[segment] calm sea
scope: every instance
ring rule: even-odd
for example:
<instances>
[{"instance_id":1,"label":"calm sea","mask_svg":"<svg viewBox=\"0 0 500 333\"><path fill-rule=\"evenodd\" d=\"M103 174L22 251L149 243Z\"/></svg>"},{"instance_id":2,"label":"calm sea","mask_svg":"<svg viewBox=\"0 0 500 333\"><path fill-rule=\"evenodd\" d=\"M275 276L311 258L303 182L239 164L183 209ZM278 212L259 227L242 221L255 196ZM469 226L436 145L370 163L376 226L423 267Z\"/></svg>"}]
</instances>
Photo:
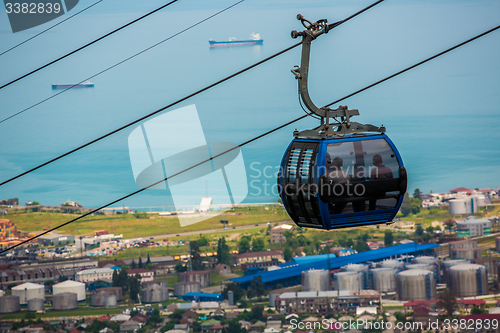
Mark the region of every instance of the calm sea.
<instances>
[{"instance_id":1,"label":"calm sea","mask_svg":"<svg viewBox=\"0 0 500 333\"><path fill-rule=\"evenodd\" d=\"M228 11L91 80L96 86L92 89L73 89L0 124L0 180L4 180L153 111L297 42L290 38L290 31L303 28L294 16L299 13L312 20L327 18L330 23L344 18L371 3L363 0L293 1L288 0L258 1L247 0ZM385 126L401 153L409 174L409 191L439 192L458 187L480 188L500 186L500 30L418 68L340 103L360 110L361 115L356 121ZM388 0L313 42L310 75L310 91L315 104L322 106L484 31L500 24L500 2L475 0L454 1ZM222 141L240 143L303 114L297 99L297 83L290 71L301 59L297 48L164 112L195 103L207 142ZM86 49L0 91L0 115L2 119L57 93L51 89L51 84L76 83L172 35L230 5L232 1L181 0L169 7ZM88 207L100 206L138 189L133 177L128 151L128 136L135 126L0 188L0 199L18 197L21 204L34 199L44 204L57 205L70 199ZM163 1L105 1L35 39L0 57L0 84L5 83L58 57L161 5ZM276 181L270 171L278 165L295 129L306 129L317 125L313 118L290 126L242 148L248 178L249 194L244 202L271 202L278 199L269 189ZM0 12L0 52L41 31L55 22L14 34L10 30L6 14ZM168 191L149 190L115 205L136 207L173 205ZM265 40L262 46L209 49L208 39L248 38L251 33L258 33ZM81 1L71 14L89 5L94 1Z\"/></svg>"}]
</instances>

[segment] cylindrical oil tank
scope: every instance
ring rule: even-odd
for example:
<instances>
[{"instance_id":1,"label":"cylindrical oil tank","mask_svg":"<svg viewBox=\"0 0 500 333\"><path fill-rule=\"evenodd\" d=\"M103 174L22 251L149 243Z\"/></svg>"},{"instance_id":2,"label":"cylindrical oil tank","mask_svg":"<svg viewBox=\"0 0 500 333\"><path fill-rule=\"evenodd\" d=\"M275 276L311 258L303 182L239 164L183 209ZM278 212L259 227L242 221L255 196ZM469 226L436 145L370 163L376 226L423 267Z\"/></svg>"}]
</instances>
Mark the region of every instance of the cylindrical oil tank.
<instances>
[{"instance_id":1,"label":"cylindrical oil tank","mask_svg":"<svg viewBox=\"0 0 500 333\"><path fill-rule=\"evenodd\" d=\"M466 206L466 201L463 199L452 199L454 200L449 200L449 213L452 215L462 215L467 213Z\"/></svg>"},{"instance_id":2,"label":"cylindrical oil tank","mask_svg":"<svg viewBox=\"0 0 500 333\"><path fill-rule=\"evenodd\" d=\"M117 305L117 299L115 294L108 294L104 299L104 307L107 308L116 307Z\"/></svg>"},{"instance_id":3,"label":"cylindrical oil tank","mask_svg":"<svg viewBox=\"0 0 500 333\"><path fill-rule=\"evenodd\" d=\"M369 267L368 265L360 264L349 264L349 265L342 267L342 271L346 271L359 272L362 274L363 278L363 288L364 290L373 288L372 287L372 282L369 273Z\"/></svg>"},{"instance_id":4,"label":"cylindrical oil tank","mask_svg":"<svg viewBox=\"0 0 500 333\"><path fill-rule=\"evenodd\" d=\"M456 265L449 268L449 280L450 282L448 286L457 297L472 297L487 294L488 290L487 270L485 266L473 264L462 264L460 265Z\"/></svg>"},{"instance_id":5,"label":"cylindrical oil tank","mask_svg":"<svg viewBox=\"0 0 500 333\"><path fill-rule=\"evenodd\" d=\"M184 272L179 274L180 278L180 282L199 282L202 288L203 287L209 287L211 284L211 278L210 271L193 271L189 272Z\"/></svg>"},{"instance_id":6,"label":"cylindrical oil tank","mask_svg":"<svg viewBox=\"0 0 500 333\"><path fill-rule=\"evenodd\" d=\"M108 293L113 294L116 296L116 300L117 302L122 301L123 290L122 287L107 287L103 288L99 288L96 290L96 294L98 292L104 291Z\"/></svg>"},{"instance_id":7,"label":"cylindrical oil tank","mask_svg":"<svg viewBox=\"0 0 500 333\"><path fill-rule=\"evenodd\" d=\"M303 271L301 276L302 284L302 291L326 291L330 290L330 280L328 274L329 274L327 270L311 270L307 271Z\"/></svg>"},{"instance_id":8,"label":"cylindrical oil tank","mask_svg":"<svg viewBox=\"0 0 500 333\"><path fill-rule=\"evenodd\" d=\"M439 258L428 256L422 256L420 257L414 258L413 261L414 264L427 264L440 266L440 262Z\"/></svg>"},{"instance_id":9,"label":"cylindrical oil tank","mask_svg":"<svg viewBox=\"0 0 500 333\"><path fill-rule=\"evenodd\" d=\"M396 275L397 271L395 268L385 267L380 268L376 268L371 270L373 289L382 292L389 292L396 291Z\"/></svg>"},{"instance_id":10,"label":"cylindrical oil tank","mask_svg":"<svg viewBox=\"0 0 500 333\"><path fill-rule=\"evenodd\" d=\"M443 272L444 282L448 285L449 285L448 274L450 266L451 267L457 265L469 263L469 261L465 259L453 259L449 260L444 260L442 263Z\"/></svg>"},{"instance_id":11,"label":"cylindrical oil tank","mask_svg":"<svg viewBox=\"0 0 500 333\"><path fill-rule=\"evenodd\" d=\"M158 285L151 285L153 286L149 286L146 288L142 288L142 301L146 303L155 303L167 301L169 300L168 288L162 287Z\"/></svg>"},{"instance_id":12,"label":"cylindrical oil tank","mask_svg":"<svg viewBox=\"0 0 500 333\"><path fill-rule=\"evenodd\" d=\"M28 300L27 306L27 310L30 311L39 311L44 310L44 304L45 300L43 299L39 299L36 298Z\"/></svg>"},{"instance_id":13,"label":"cylindrical oil tank","mask_svg":"<svg viewBox=\"0 0 500 333\"><path fill-rule=\"evenodd\" d=\"M450 258L453 259L467 259L472 260L481 258L481 251L482 250L477 247L467 247L463 248L456 248L450 249Z\"/></svg>"},{"instance_id":14,"label":"cylindrical oil tank","mask_svg":"<svg viewBox=\"0 0 500 333\"><path fill-rule=\"evenodd\" d=\"M55 295L53 295L52 301L54 310L67 310L74 309L78 308L78 298L77 293L63 292L65 293L59 293Z\"/></svg>"},{"instance_id":15,"label":"cylindrical oil tank","mask_svg":"<svg viewBox=\"0 0 500 333\"><path fill-rule=\"evenodd\" d=\"M19 296L21 306L22 305L26 305L30 299L44 299L45 295L44 286L39 284L29 283L30 282L13 287L12 290L12 295Z\"/></svg>"},{"instance_id":16,"label":"cylindrical oil tank","mask_svg":"<svg viewBox=\"0 0 500 333\"><path fill-rule=\"evenodd\" d=\"M54 285L53 288L53 295L55 295L63 293L75 293L77 296L77 301L84 301L86 298L85 289L85 285L86 284L75 281L68 280Z\"/></svg>"},{"instance_id":17,"label":"cylindrical oil tank","mask_svg":"<svg viewBox=\"0 0 500 333\"><path fill-rule=\"evenodd\" d=\"M105 305L105 298L110 296L111 295L115 296L115 301L116 299L116 295L113 294L106 291L99 291L99 288L96 292L91 295L91 306L100 307L104 307Z\"/></svg>"},{"instance_id":18,"label":"cylindrical oil tank","mask_svg":"<svg viewBox=\"0 0 500 333\"><path fill-rule=\"evenodd\" d=\"M19 312L20 310L20 301L19 296L13 295L8 295L0 297L0 313L8 313Z\"/></svg>"},{"instance_id":19,"label":"cylindrical oil tank","mask_svg":"<svg viewBox=\"0 0 500 333\"><path fill-rule=\"evenodd\" d=\"M228 305L230 306L234 305L234 295L233 291L228 291L227 295L228 297Z\"/></svg>"},{"instance_id":20,"label":"cylindrical oil tank","mask_svg":"<svg viewBox=\"0 0 500 333\"><path fill-rule=\"evenodd\" d=\"M399 300L403 301L424 300L429 300L436 299L436 281L433 272L426 270L411 269L398 273L396 277Z\"/></svg>"},{"instance_id":21,"label":"cylindrical oil tank","mask_svg":"<svg viewBox=\"0 0 500 333\"><path fill-rule=\"evenodd\" d=\"M449 244L449 249L464 248L477 248L477 242L473 240L465 240L461 241L451 242Z\"/></svg>"},{"instance_id":22,"label":"cylindrical oil tank","mask_svg":"<svg viewBox=\"0 0 500 333\"><path fill-rule=\"evenodd\" d=\"M201 291L201 287L200 283L196 282L180 282L174 284L174 296L178 297L190 292L199 292Z\"/></svg>"},{"instance_id":23,"label":"cylindrical oil tank","mask_svg":"<svg viewBox=\"0 0 500 333\"><path fill-rule=\"evenodd\" d=\"M435 268L433 265L425 264L409 264L405 266L405 268L406 270L417 269L423 270L434 271L434 267Z\"/></svg>"},{"instance_id":24,"label":"cylindrical oil tank","mask_svg":"<svg viewBox=\"0 0 500 333\"><path fill-rule=\"evenodd\" d=\"M152 285L158 285L163 287L168 288L168 282L164 280L156 280L152 281L148 281L144 282L141 283L142 287L148 287Z\"/></svg>"},{"instance_id":25,"label":"cylindrical oil tank","mask_svg":"<svg viewBox=\"0 0 500 333\"><path fill-rule=\"evenodd\" d=\"M393 260L389 259L390 260L385 260L379 263L379 267L384 268L392 268L396 269L399 272L403 270L405 265L405 263L401 261L397 260Z\"/></svg>"},{"instance_id":26,"label":"cylindrical oil tank","mask_svg":"<svg viewBox=\"0 0 500 333\"><path fill-rule=\"evenodd\" d=\"M363 290L363 278L361 273L357 272L337 272L334 277L335 290Z\"/></svg>"}]
</instances>

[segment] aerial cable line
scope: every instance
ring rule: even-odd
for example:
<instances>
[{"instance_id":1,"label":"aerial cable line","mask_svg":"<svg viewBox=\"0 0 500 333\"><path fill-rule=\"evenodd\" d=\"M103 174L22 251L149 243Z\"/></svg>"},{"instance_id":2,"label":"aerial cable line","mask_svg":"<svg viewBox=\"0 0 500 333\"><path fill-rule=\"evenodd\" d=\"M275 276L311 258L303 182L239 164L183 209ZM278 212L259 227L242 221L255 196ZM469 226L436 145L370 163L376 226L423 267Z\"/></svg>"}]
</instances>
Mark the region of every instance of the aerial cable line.
<instances>
[{"instance_id":1,"label":"aerial cable line","mask_svg":"<svg viewBox=\"0 0 500 333\"><path fill-rule=\"evenodd\" d=\"M0 85L0 90L14 83L51 65L87 47L94 44L99 41L127 27L141 20L162 9L178 1L179 0L173 0L144 15L120 27L96 39L68 53L40 67L11 81L1 86Z\"/></svg>"},{"instance_id":2,"label":"aerial cable line","mask_svg":"<svg viewBox=\"0 0 500 333\"><path fill-rule=\"evenodd\" d=\"M255 137L227 150L189 167L161 180L131 193L100 207L90 211L72 220L71 220L28 239L0 252L0 254L4 253L44 235L76 221L111 205L142 192L143 191L158 184L181 174L227 153L233 150L244 146L291 124L310 115L310 113L302 116ZM197 94L229 79L248 70L261 64L302 44L302 41L271 56L229 76L186 97L183 100L187 99ZM375 3L367 7L345 19L336 23L335 22L335 27L347 21L379 3L384 0L380 0ZM26 172L0 184L0 186L27 173ZM58 159L71 153L71 151L56 158ZM105 136L107 136L122 129L117 130L109 133ZM36 169L51 162L50 161L35 168ZM137 122L150 116L151 114L136 121ZM181 100L174 102L178 104Z\"/></svg>"},{"instance_id":3,"label":"aerial cable line","mask_svg":"<svg viewBox=\"0 0 500 333\"><path fill-rule=\"evenodd\" d=\"M174 102L125 125L84 144L35 167L4 181L0 183L0 186L4 185L12 181L60 159L84 148L109 136L133 125L154 115L186 100L194 96L230 79L251 69L276 57L302 44L302 41L295 44L272 55L243 69L224 78L201 89ZM355 13L349 17L341 21L335 23L335 28L341 24L344 23L379 3L384 0L379 0L373 4Z\"/></svg>"},{"instance_id":4,"label":"aerial cable line","mask_svg":"<svg viewBox=\"0 0 500 333\"><path fill-rule=\"evenodd\" d=\"M0 56L1 56L27 42L33 39L59 25L68 20L81 13L90 8L103 1L104 0L99 0L78 12L72 15L61 21L50 27L31 37L1 53L0 52Z\"/></svg>"},{"instance_id":5,"label":"aerial cable line","mask_svg":"<svg viewBox=\"0 0 500 333\"><path fill-rule=\"evenodd\" d=\"M46 234L69 224L125 199L135 195L147 189L181 174L223 155L233 150L244 146L296 122L312 115L312 113L308 113L257 136L223 152L200 162L148 186L131 193L109 203L93 210L63 224L46 231L38 235L28 239L0 252L1 254ZM343 97L328 105L331 105L353 96L365 90L384 82L389 79L399 75L428 61L466 44L476 39L486 35L500 28L500 25L474 37L425 60L418 63L376 82L364 88Z\"/></svg>"},{"instance_id":6,"label":"aerial cable line","mask_svg":"<svg viewBox=\"0 0 500 333\"><path fill-rule=\"evenodd\" d=\"M143 50L101 71L73 85L57 93L34 104L29 107L22 110L2 120L0 120L0 124L26 111L47 101L73 88L78 85L95 77L113 68L118 66L127 61L167 41L185 32L206 21L241 3L246 0L240 0L232 5L227 7L220 11L192 25L159 42L154 44Z\"/></svg>"}]
</instances>

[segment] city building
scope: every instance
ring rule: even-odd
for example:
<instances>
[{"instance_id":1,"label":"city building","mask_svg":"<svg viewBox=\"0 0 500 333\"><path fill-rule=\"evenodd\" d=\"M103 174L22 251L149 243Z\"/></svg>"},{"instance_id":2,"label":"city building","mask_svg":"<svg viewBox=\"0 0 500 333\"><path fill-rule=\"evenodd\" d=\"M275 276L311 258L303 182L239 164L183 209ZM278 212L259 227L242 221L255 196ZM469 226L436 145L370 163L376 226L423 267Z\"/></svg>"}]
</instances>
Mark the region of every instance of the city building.
<instances>
[{"instance_id":1,"label":"city building","mask_svg":"<svg viewBox=\"0 0 500 333\"><path fill-rule=\"evenodd\" d=\"M484 309L486 304L485 300L477 299L457 299L456 302L458 309L462 309L469 310L474 307L478 307ZM431 311L436 311L436 306L437 300L420 300L416 301L412 301L404 303L404 309L405 313L414 312L415 308L420 305L423 304L427 305Z\"/></svg>"},{"instance_id":2,"label":"city building","mask_svg":"<svg viewBox=\"0 0 500 333\"><path fill-rule=\"evenodd\" d=\"M130 277L132 277L136 275L137 274L141 276L141 282L152 281L153 281L154 277L154 273L151 271L144 268L139 268L135 269L130 269L127 271L127 275Z\"/></svg>"},{"instance_id":3,"label":"city building","mask_svg":"<svg viewBox=\"0 0 500 333\"><path fill-rule=\"evenodd\" d=\"M45 235L38 237L38 243L45 246L52 245L57 246L71 244L75 242L75 237L71 235L52 234L50 235Z\"/></svg>"},{"instance_id":4,"label":"city building","mask_svg":"<svg viewBox=\"0 0 500 333\"><path fill-rule=\"evenodd\" d=\"M284 231L292 231L296 228L292 225L282 224L284 225L279 225L272 228L270 232L270 241L273 245L274 243L285 244L286 242L286 237L283 235Z\"/></svg>"},{"instance_id":5,"label":"city building","mask_svg":"<svg viewBox=\"0 0 500 333\"><path fill-rule=\"evenodd\" d=\"M77 273L76 274L75 280L79 282L88 283L86 284L99 280L112 280L114 270L110 268L94 268L92 269L86 269L81 271Z\"/></svg>"},{"instance_id":6,"label":"city building","mask_svg":"<svg viewBox=\"0 0 500 333\"><path fill-rule=\"evenodd\" d=\"M12 284L17 284L25 282L39 283L43 283L50 280L55 281L60 278L59 276L64 275L60 270L51 268L35 268L31 269L16 269L0 270L0 276L1 286L5 287Z\"/></svg>"},{"instance_id":7,"label":"city building","mask_svg":"<svg viewBox=\"0 0 500 333\"><path fill-rule=\"evenodd\" d=\"M240 265L244 263L261 262L269 262L275 260L283 261L283 256L282 252L275 250L267 250L269 251L251 252L239 254L232 254L233 262L236 265Z\"/></svg>"},{"instance_id":8,"label":"city building","mask_svg":"<svg viewBox=\"0 0 500 333\"><path fill-rule=\"evenodd\" d=\"M357 307L367 307L371 306L372 302L381 302L381 295L378 291L370 290L351 291L346 290L324 291L300 292L286 292L276 297L275 302L275 309L280 313L309 314L325 314L329 313L348 314L355 314Z\"/></svg>"},{"instance_id":9,"label":"city building","mask_svg":"<svg viewBox=\"0 0 500 333\"><path fill-rule=\"evenodd\" d=\"M469 216L465 221L457 222L456 225L457 232L459 237L472 237L486 235L492 234L491 233L492 222L488 219L484 218L483 219L479 219L473 216Z\"/></svg>"}]
</instances>

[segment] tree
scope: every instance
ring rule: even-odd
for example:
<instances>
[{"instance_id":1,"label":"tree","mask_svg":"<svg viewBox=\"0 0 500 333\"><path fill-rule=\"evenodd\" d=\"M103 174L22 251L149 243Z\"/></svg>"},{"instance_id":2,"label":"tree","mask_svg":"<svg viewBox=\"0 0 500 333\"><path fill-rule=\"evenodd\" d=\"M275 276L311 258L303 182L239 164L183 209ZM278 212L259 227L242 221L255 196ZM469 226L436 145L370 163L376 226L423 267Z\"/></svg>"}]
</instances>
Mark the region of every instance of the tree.
<instances>
[{"instance_id":1,"label":"tree","mask_svg":"<svg viewBox=\"0 0 500 333\"><path fill-rule=\"evenodd\" d=\"M416 188L413 194L413 198L421 199L421 194L422 196L421 190L420 192L419 188Z\"/></svg>"},{"instance_id":2,"label":"tree","mask_svg":"<svg viewBox=\"0 0 500 333\"><path fill-rule=\"evenodd\" d=\"M136 264L134 259L133 259L131 264L131 268L133 269L137 268L137 264Z\"/></svg>"},{"instance_id":3,"label":"tree","mask_svg":"<svg viewBox=\"0 0 500 333\"><path fill-rule=\"evenodd\" d=\"M239 253L245 253L249 251L251 246L250 247L250 242L247 237L242 237L238 243L238 247Z\"/></svg>"},{"instance_id":4,"label":"tree","mask_svg":"<svg viewBox=\"0 0 500 333\"><path fill-rule=\"evenodd\" d=\"M355 250L358 252L363 252L371 250L367 243L361 240L357 240L356 243L353 248Z\"/></svg>"},{"instance_id":5,"label":"tree","mask_svg":"<svg viewBox=\"0 0 500 333\"><path fill-rule=\"evenodd\" d=\"M41 204L37 201L33 201L31 204L31 205L36 206L36 205L40 205Z\"/></svg>"},{"instance_id":6,"label":"tree","mask_svg":"<svg viewBox=\"0 0 500 333\"><path fill-rule=\"evenodd\" d=\"M187 271L187 267L183 265L181 261L178 261L175 267L174 268L176 272L183 272Z\"/></svg>"},{"instance_id":7,"label":"tree","mask_svg":"<svg viewBox=\"0 0 500 333\"><path fill-rule=\"evenodd\" d=\"M200 253L200 251L199 246L197 241L191 241L190 244L190 248L191 262L193 270L198 271L198 270L202 270L204 267Z\"/></svg>"},{"instance_id":8,"label":"tree","mask_svg":"<svg viewBox=\"0 0 500 333\"><path fill-rule=\"evenodd\" d=\"M141 276L138 274L136 274L136 275L129 278L129 285L130 297L133 301L137 303L138 301L138 295L140 291L140 284Z\"/></svg>"},{"instance_id":9,"label":"tree","mask_svg":"<svg viewBox=\"0 0 500 333\"><path fill-rule=\"evenodd\" d=\"M200 237L197 241L199 247L209 246L207 245L209 245L209 241L204 237L206 236L201 236L201 235L200 233Z\"/></svg>"},{"instance_id":10,"label":"tree","mask_svg":"<svg viewBox=\"0 0 500 333\"><path fill-rule=\"evenodd\" d=\"M143 265L142 258L139 257L138 268L143 268Z\"/></svg>"},{"instance_id":11,"label":"tree","mask_svg":"<svg viewBox=\"0 0 500 333\"><path fill-rule=\"evenodd\" d=\"M252 241L252 251L256 252L263 251L265 250L265 246L264 239L262 238L254 238Z\"/></svg>"},{"instance_id":12,"label":"tree","mask_svg":"<svg viewBox=\"0 0 500 333\"><path fill-rule=\"evenodd\" d=\"M283 235L286 239L288 243L292 238L293 240L294 234L294 232L290 230L286 230L284 232L283 230Z\"/></svg>"},{"instance_id":13,"label":"tree","mask_svg":"<svg viewBox=\"0 0 500 333\"><path fill-rule=\"evenodd\" d=\"M454 221L450 220L447 220L445 225L446 229L448 229L451 234L451 228L452 230L455 226L455 225Z\"/></svg>"},{"instance_id":14,"label":"tree","mask_svg":"<svg viewBox=\"0 0 500 333\"><path fill-rule=\"evenodd\" d=\"M423 236L424 232L424 231L421 225L417 225L416 229L415 230L415 235L419 237Z\"/></svg>"},{"instance_id":15,"label":"tree","mask_svg":"<svg viewBox=\"0 0 500 333\"><path fill-rule=\"evenodd\" d=\"M293 257L293 252L291 248L287 246L288 247L285 247L283 254L284 255L284 259L286 262L290 261Z\"/></svg>"},{"instance_id":16,"label":"tree","mask_svg":"<svg viewBox=\"0 0 500 333\"><path fill-rule=\"evenodd\" d=\"M389 246L393 245L394 241L394 237L392 231L390 230L385 230L384 240L384 244L385 246Z\"/></svg>"},{"instance_id":17,"label":"tree","mask_svg":"<svg viewBox=\"0 0 500 333\"><path fill-rule=\"evenodd\" d=\"M453 312L457 309L456 297L455 296L451 290L447 288L438 295L438 301L435 305L439 308L445 309L446 312L448 317L452 317L453 316Z\"/></svg>"},{"instance_id":18,"label":"tree","mask_svg":"<svg viewBox=\"0 0 500 333\"><path fill-rule=\"evenodd\" d=\"M473 314L487 314L488 312L488 311L477 306L473 306L473 308L472 308L470 313Z\"/></svg>"},{"instance_id":19,"label":"tree","mask_svg":"<svg viewBox=\"0 0 500 333\"><path fill-rule=\"evenodd\" d=\"M240 287L240 284L235 282L231 282L231 283L226 284L222 294L224 297L224 299L228 299L227 293L232 290L233 294L234 302L235 304L242 298L244 294L244 290Z\"/></svg>"},{"instance_id":20,"label":"tree","mask_svg":"<svg viewBox=\"0 0 500 333\"><path fill-rule=\"evenodd\" d=\"M229 246L226 244L225 237L221 237L218 241L217 252L217 262L219 263L223 263L229 265L231 265L232 258L229 250Z\"/></svg>"},{"instance_id":21,"label":"tree","mask_svg":"<svg viewBox=\"0 0 500 333\"><path fill-rule=\"evenodd\" d=\"M420 211L420 207L422 203L422 200L418 198L411 198L408 193L405 193L402 205L400 210L403 216L405 217L410 215L411 214L418 214Z\"/></svg>"},{"instance_id":22,"label":"tree","mask_svg":"<svg viewBox=\"0 0 500 333\"><path fill-rule=\"evenodd\" d=\"M146 264L150 264L151 262L149 252L147 255L147 260Z\"/></svg>"},{"instance_id":23,"label":"tree","mask_svg":"<svg viewBox=\"0 0 500 333\"><path fill-rule=\"evenodd\" d=\"M254 277L250 284L250 288L254 291L255 294L259 299L266 293L265 286L260 275L258 275Z\"/></svg>"}]
</instances>

